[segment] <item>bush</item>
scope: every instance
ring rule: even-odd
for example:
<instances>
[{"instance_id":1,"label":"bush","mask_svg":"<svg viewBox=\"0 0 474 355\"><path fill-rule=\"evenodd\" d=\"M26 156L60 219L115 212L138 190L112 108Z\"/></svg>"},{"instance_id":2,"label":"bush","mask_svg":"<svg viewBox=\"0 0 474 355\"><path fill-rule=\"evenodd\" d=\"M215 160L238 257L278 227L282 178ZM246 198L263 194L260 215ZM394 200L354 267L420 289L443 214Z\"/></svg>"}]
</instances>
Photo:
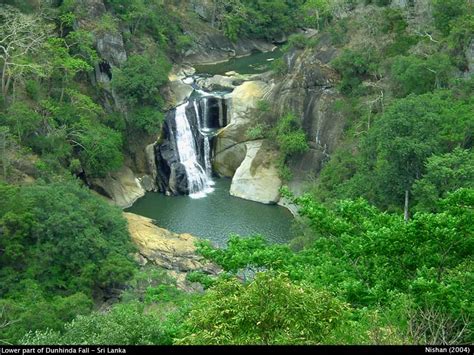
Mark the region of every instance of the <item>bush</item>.
<instances>
[{"instance_id":1,"label":"bush","mask_svg":"<svg viewBox=\"0 0 474 355\"><path fill-rule=\"evenodd\" d=\"M120 68L113 68L112 84L117 91L126 101L132 107L143 105L147 105L154 106L159 108L161 103L159 88L168 81L168 74L171 69L171 65L167 59L163 56L159 55L153 58L141 55L134 55L129 57L126 63Z\"/></svg>"},{"instance_id":2,"label":"bush","mask_svg":"<svg viewBox=\"0 0 474 355\"><path fill-rule=\"evenodd\" d=\"M276 140L278 144L279 148L285 157L288 157L292 155L305 152L309 148L305 132L301 128L294 114L289 113L284 116L277 122L276 129Z\"/></svg>"},{"instance_id":3,"label":"bush","mask_svg":"<svg viewBox=\"0 0 474 355\"><path fill-rule=\"evenodd\" d=\"M290 281L287 276L270 272L257 274L255 279L247 285L243 285L235 279L221 280L207 292L197 306L185 321L184 326L187 336L178 340L178 344L204 345L235 344L243 345L254 344L266 345L273 344L317 344L322 342L327 334L331 333L344 318L347 306L325 291L316 289L305 283L296 284Z\"/></svg>"},{"instance_id":4,"label":"bush","mask_svg":"<svg viewBox=\"0 0 474 355\"><path fill-rule=\"evenodd\" d=\"M398 96L403 97L412 93L417 94L421 94L446 86L451 76L453 69L449 57L444 54L435 54L427 59L423 59L413 56L400 56L395 58L391 68L392 77L394 89Z\"/></svg>"},{"instance_id":5,"label":"bush","mask_svg":"<svg viewBox=\"0 0 474 355\"><path fill-rule=\"evenodd\" d=\"M341 55L332 61L332 66L341 74L342 78L339 87L342 93L350 95L359 93L359 87L364 79L378 70L378 59L374 51L370 49L360 50L344 49Z\"/></svg>"},{"instance_id":6,"label":"bush","mask_svg":"<svg viewBox=\"0 0 474 355\"><path fill-rule=\"evenodd\" d=\"M116 305L108 312L103 314L98 312L85 316L79 316L71 322L66 324L64 332L60 332L51 330L32 332L28 333L21 341L22 344L29 345L82 345L86 344L109 345L171 345L172 340L166 329L163 325L163 320L161 314L154 312L146 312L143 304L133 303Z\"/></svg>"}]
</instances>

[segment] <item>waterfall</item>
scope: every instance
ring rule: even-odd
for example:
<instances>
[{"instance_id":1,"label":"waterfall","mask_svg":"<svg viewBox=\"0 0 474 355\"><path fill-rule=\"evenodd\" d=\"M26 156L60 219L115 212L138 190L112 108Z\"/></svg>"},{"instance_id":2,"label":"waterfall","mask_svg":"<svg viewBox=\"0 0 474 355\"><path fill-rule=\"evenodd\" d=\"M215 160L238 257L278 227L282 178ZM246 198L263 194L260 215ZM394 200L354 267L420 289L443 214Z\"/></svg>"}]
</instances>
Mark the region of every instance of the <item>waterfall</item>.
<instances>
[{"instance_id":1,"label":"waterfall","mask_svg":"<svg viewBox=\"0 0 474 355\"><path fill-rule=\"evenodd\" d=\"M189 196L195 198L205 197L207 193L212 192L210 185L208 176L198 161L197 154L196 145L192 131L186 115L186 109L187 103L177 106L175 114L176 132L175 136L179 159L185 168L188 182ZM199 122L199 116L197 118Z\"/></svg>"},{"instance_id":2,"label":"waterfall","mask_svg":"<svg viewBox=\"0 0 474 355\"><path fill-rule=\"evenodd\" d=\"M209 137L207 136L205 136L204 143L204 150L205 166L206 176L207 174L208 178L212 178L212 168L210 158L210 148Z\"/></svg>"},{"instance_id":3,"label":"waterfall","mask_svg":"<svg viewBox=\"0 0 474 355\"><path fill-rule=\"evenodd\" d=\"M193 104L195 110L197 123L198 125L198 130L201 131L201 117L199 113L199 110L198 105L196 99L195 101L194 99Z\"/></svg>"},{"instance_id":4,"label":"waterfall","mask_svg":"<svg viewBox=\"0 0 474 355\"><path fill-rule=\"evenodd\" d=\"M204 155L205 171L207 176L209 180L209 185L211 186L215 184L212 180L212 175L211 156L210 158L211 152L210 145L209 136L203 132L202 128L207 129L207 120L201 118L199 111L198 105L196 99L193 103L196 115L196 119L198 124L199 133L204 135ZM204 124L204 127L202 127L202 120Z\"/></svg>"}]
</instances>

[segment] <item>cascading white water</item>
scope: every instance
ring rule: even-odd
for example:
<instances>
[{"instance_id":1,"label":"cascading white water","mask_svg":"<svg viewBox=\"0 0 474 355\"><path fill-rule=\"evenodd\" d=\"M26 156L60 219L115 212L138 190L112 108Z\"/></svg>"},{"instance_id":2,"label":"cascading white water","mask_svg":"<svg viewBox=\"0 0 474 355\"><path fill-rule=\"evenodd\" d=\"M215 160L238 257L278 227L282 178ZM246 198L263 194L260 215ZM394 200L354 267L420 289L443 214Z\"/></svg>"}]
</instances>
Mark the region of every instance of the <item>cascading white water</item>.
<instances>
[{"instance_id":1,"label":"cascading white water","mask_svg":"<svg viewBox=\"0 0 474 355\"><path fill-rule=\"evenodd\" d=\"M208 178L208 182L210 186L214 186L214 182L212 179L212 171L211 160L210 153L211 155L209 136L204 133L202 129L202 128L207 129L206 125L206 121L204 119L204 127L202 127L202 122L201 124L202 119L199 113L199 111L197 101L194 101L193 103L195 111L198 124L199 133L203 135L204 137L204 155L205 171Z\"/></svg>"},{"instance_id":2,"label":"cascading white water","mask_svg":"<svg viewBox=\"0 0 474 355\"><path fill-rule=\"evenodd\" d=\"M207 193L212 192L209 179L206 173L198 161L196 150L196 146L189 122L186 113L186 109L187 103L177 106L175 115L176 131L175 138L180 162L184 165L187 177L189 193L190 197L197 198L205 197Z\"/></svg>"},{"instance_id":3,"label":"cascading white water","mask_svg":"<svg viewBox=\"0 0 474 355\"><path fill-rule=\"evenodd\" d=\"M194 99L193 104L195 110L197 123L198 123L198 130L201 131L201 118L199 112L198 105L196 99L195 101Z\"/></svg>"},{"instance_id":4,"label":"cascading white water","mask_svg":"<svg viewBox=\"0 0 474 355\"><path fill-rule=\"evenodd\" d=\"M207 175L210 180L212 177L212 168L210 158L210 146L209 137L207 136L205 136L204 141L204 149L205 167L206 175Z\"/></svg>"}]
</instances>

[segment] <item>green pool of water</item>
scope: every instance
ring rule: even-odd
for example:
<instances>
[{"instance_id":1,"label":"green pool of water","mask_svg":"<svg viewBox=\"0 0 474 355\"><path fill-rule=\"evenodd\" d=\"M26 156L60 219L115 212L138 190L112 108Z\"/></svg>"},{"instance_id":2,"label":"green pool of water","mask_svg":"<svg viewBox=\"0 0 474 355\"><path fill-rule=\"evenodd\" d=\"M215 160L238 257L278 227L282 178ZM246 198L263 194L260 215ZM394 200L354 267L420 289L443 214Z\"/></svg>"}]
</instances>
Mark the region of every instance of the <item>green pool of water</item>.
<instances>
[{"instance_id":1,"label":"green pool of water","mask_svg":"<svg viewBox=\"0 0 474 355\"><path fill-rule=\"evenodd\" d=\"M238 58L232 58L228 61L216 64L204 65L196 65L195 68L197 74L208 74L212 76L217 75L223 75L227 72L234 71L240 74L255 74L262 73L271 69L271 63L278 58L282 57L283 53L280 49L276 49L271 52L257 52L250 55Z\"/></svg>"},{"instance_id":2,"label":"green pool of water","mask_svg":"<svg viewBox=\"0 0 474 355\"><path fill-rule=\"evenodd\" d=\"M283 243L288 241L292 238L291 227L293 217L287 209L276 205L266 205L234 197L229 195L230 179L215 179L214 191L202 199L193 199L187 196L166 196L160 193L148 193L126 211L141 215L156 220L158 225L176 233L189 233L197 237L207 239L224 248L230 234L237 234L244 237L261 233L269 241L275 243Z\"/></svg>"}]
</instances>

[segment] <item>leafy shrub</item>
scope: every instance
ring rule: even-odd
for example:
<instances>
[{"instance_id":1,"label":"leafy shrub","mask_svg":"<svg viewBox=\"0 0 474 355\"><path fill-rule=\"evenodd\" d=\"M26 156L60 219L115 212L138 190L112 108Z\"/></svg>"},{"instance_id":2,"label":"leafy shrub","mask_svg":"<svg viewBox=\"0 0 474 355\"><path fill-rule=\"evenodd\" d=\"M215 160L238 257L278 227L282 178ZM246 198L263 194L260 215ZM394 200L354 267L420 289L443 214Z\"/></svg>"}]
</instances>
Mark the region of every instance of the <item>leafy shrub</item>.
<instances>
[{"instance_id":1,"label":"leafy shrub","mask_svg":"<svg viewBox=\"0 0 474 355\"><path fill-rule=\"evenodd\" d=\"M411 93L418 94L422 94L438 88L444 87L447 83L453 70L449 57L443 54L435 54L427 59L423 59L413 56L400 56L395 58L391 68L392 78L394 84L394 88L398 96L402 97Z\"/></svg>"},{"instance_id":2,"label":"leafy shrub","mask_svg":"<svg viewBox=\"0 0 474 355\"><path fill-rule=\"evenodd\" d=\"M114 87L126 101L132 107L141 105L160 106L161 102L159 94L159 88L168 81L168 76L171 66L167 59L163 56L159 56L152 58L141 55L134 55L129 57L126 63L120 68L114 68L112 83Z\"/></svg>"},{"instance_id":3,"label":"leafy shrub","mask_svg":"<svg viewBox=\"0 0 474 355\"><path fill-rule=\"evenodd\" d=\"M339 87L342 93L347 94L357 94L363 79L376 72L378 67L378 60L376 55L373 50L369 49L361 50L344 49L341 55L332 61L332 66L341 74L342 78Z\"/></svg>"},{"instance_id":4,"label":"leafy shrub","mask_svg":"<svg viewBox=\"0 0 474 355\"><path fill-rule=\"evenodd\" d=\"M163 324L163 320L160 314L156 312L146 312L143 304L137 303L115 305L109 312L105 313L94 312L90 315L84 316L79 316L71 322L66 324L64 332L60 332L51 330L31 332L25 335L21 342L22 344L35 345L78 345L89 344L112 345L170 345L172 340Z\"/></svg>"},{"instance_id":5,"label":"leafy shrub","mask_svg":"<svg viewBox=\"0 0 474 355\"><path fill-rule=\"evenodd\" d=\"M184 327L188 335L178 340L178 344L306 344L317 344L341 322L344 317L347 306L325 291L316 289L305 283L296 284L292 282L284 275L267 272L257 274L255 279L247 285L243 285L235 279L221 280L216 285L209 289L196 307L185 321Z\"/></svg>"}]
</instances>

